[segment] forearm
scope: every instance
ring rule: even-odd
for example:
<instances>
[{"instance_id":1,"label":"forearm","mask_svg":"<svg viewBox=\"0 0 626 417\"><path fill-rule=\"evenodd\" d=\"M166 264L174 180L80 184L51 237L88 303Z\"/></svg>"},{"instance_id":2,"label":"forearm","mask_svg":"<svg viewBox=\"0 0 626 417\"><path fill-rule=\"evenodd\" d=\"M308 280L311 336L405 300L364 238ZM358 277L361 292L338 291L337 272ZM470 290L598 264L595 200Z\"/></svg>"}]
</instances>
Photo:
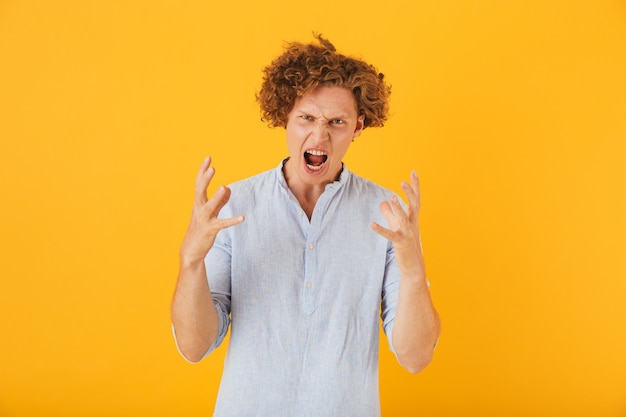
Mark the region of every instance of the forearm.
<instances>
[{"instance_id":1,"label":"forearm","mask_svg":"<svg viewBox=\"0 0 626 417\"><path fill-rule=\"evenodd\" d=\"M426 279L420 275L414 276L403 275L401 279L396 314L393 327L392 336L393 347L400 364L412 373L418 373L430 363L435 345L439 336L440 328L439 318L434 308L430 295Z\"/></svg>"},{"instance_id":2,"label":"forearm","mask_svg":"<svg viewBox=\"0 0 626 417\"><path fill-rule=\"evenodd\" d=\"M218 321L217 311L213 302L212 295L206 277L206 272L203 260L187 261L181 258L179 274L176 288L171 305L171 318L175 330L178 347L181 353L191 362L198 362L217 338Z\"/></svg>"}]
</instances>

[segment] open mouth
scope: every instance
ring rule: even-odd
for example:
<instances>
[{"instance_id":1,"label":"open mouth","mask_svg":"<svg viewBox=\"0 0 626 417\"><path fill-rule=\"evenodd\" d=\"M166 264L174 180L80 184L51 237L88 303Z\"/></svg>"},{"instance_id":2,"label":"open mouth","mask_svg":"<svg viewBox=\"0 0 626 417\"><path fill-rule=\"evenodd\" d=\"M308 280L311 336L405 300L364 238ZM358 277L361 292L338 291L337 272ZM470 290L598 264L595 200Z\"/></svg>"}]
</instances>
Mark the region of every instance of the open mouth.
<instances>
[{"instance_id":1,"label":"open mouth","mask_svg":"<svg viewBox=\"0 0 626 417\"><path fill-rule=\"evenodd\" d=\"M323 151L317 150L308 150L304 152L304 158L306 162L307 167L311 170L316 171L320 170L326 162L328 158L327 154Z\"/></svg>"}]
</instances>

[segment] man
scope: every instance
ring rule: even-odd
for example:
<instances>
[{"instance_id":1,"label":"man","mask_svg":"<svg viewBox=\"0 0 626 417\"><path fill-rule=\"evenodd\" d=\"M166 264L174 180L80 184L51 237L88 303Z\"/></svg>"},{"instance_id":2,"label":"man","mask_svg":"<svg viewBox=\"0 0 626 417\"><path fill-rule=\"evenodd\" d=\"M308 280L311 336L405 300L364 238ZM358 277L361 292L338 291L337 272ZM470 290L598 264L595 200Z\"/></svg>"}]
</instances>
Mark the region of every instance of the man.
<instances>
[{"instance_id":1,"label":"man","mask_svg":"<svg viewBox=\"0 0 626 417\"><path fill-rule=\"evenodd\" d=\"M352 142L367 127L382 126L387 117L389 88L375 68L365 62L338 54L332 44L318 35L319 44L292 43L265 71L262 88L258 96L264 118L272 127L285 127L289 156L276 168L220 189L208 200L206 190L215 173L209 158L204 160L197 177L192 218L181 249L179 277L172 304L172 318L178 349L190 362L197 362L221 344L230 326L230 341L214 415L218 416L379 416L378 371L379 313L391 348L401 365L414 374L429 364L439 333L439 320L430 298L421 249L418 224L419 186L415 172L401 185L409 203L407 209L391 192L348 171L342 160Z\"/></svg>"}]
</instances>

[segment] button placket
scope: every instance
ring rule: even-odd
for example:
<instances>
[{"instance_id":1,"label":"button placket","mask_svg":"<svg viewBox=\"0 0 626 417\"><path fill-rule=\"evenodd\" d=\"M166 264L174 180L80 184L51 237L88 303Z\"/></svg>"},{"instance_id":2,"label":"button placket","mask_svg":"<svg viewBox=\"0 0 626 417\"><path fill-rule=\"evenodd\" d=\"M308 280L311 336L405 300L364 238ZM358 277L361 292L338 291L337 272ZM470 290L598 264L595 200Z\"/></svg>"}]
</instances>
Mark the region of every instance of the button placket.
<instances>
[{"instance_id":1,"label":"button placket","mask_svg":"<svg viewBox=\"0 0 626 417\"><path fill-rule=\"evenodd\" d=\"M314 282L317 271L317 258L315 249L315 245L311 240L306 244L305 255L305 265L306 263L304 282L304 309L307 314L312 314L315 308L314 297Z\"/></svg>"},{"instance_id":2,"label":"button placket","mask_svg":"<svg viewBox=\"0 0 626 417\"><path fill-rule=\"evenodd\" d=\"M317 258L318 249L317 240L321 231L324 218L323 213L325 213L331 198L335 195L337 190L335 186L327 186L326 191L319 197L310 220L304 214L303 221L307 224L302 226L306 237L304 252L305 250L305 275L302 284L304 311L311 316L315 309L315 301L318 283L317 268L318 259Z\"/></svg>"}]
</instances>

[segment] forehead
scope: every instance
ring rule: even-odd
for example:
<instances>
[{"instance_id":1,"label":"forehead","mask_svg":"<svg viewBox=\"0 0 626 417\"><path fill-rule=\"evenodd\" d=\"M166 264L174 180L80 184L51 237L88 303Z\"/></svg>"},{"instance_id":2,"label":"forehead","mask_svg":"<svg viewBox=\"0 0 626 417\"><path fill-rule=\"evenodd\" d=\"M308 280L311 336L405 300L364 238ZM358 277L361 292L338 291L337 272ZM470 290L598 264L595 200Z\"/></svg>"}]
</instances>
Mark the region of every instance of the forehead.
<instances>
[{"instance_id":1,"label":"forehead","mask_svg":"<svg viewBox=\"0 0 626 417\"><path fill-rule=\"evenodd\" d=\"M345 117L356 116L356 103L353 94L349 89L342 87L332 86L330 87L319 87L304 96L297 98L292 111L301 111L316 115L328 117L336 117L341 116Z\"/></svg>"}]
</instances>

